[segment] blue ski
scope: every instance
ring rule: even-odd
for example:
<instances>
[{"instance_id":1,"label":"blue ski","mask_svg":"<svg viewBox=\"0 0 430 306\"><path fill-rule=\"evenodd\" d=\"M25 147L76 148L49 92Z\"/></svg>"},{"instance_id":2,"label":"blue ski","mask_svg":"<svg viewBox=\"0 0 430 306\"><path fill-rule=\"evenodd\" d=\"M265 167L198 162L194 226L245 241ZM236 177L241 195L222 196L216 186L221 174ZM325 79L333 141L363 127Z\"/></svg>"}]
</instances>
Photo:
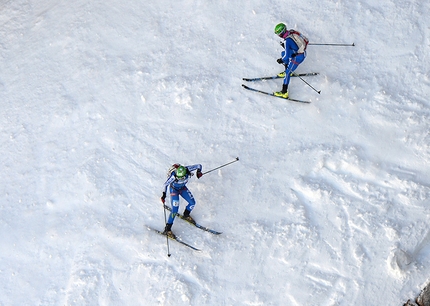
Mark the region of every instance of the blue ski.
<instances>
[{"instance_id":1,"label":"blue ski","mask_svg":"<svg viewBox=\"0 0 430 306\"><path fill-rule=\"evenodd\" d=\"M169 239L174 240L181 244L186 246L196 251L201 251L201 250L183 241L176 237L175 238L171 237L164 234L163 233L163 232L156 229L150 228L152 227L147 227L148 229L153 231L157 233L166 237L167 236Z\"/></svg>"},{"instance_id":2,"label":"blue ski","mask_svg":"<svg viewBox=\"0 0 430 306\"><path fill-rule=\"evenodd\" d=\"M263 91L253 88L247 86L242 84L243 87L248 90L258 92L267 95L279 98L286 100L293 101L293 102L306 103L312 103L308 101L299 100L290 98L285 98L277 96L276 96L272 93Z\"/></svg>"},{"instance_id":3,"label":"blue ski","mask_svg":"<svg viewBox=\"0 0 430 306\"><path fill-rule=\"evenodd\" d=\"M256 81L260 81L267 80L283 78L283 76L279 76L278 75L274 76L265 77L253 78L243 78L244 81L252 82ZM317 72L313 72L309 73L305 73L295 74L291 75L291 77L297 77L310 76L314 76L320 74Z\"/></svg>"},{"instance_id":4,"label":"blue ski","mask_svg":"<svg viewBox=\"0 0 430 306\"><path fill-rule=\"evenodd\" d=\"M209 228L196 223L188 222L190 221L186 220L184 216L178 213L177 212L177 216L190 224L202 230L206 231L215 235L219 235L223 233L221 232L219 232ZM171 208L169 206L165 205L164 204L164 208L170 211L171 211Z\"/></svg>"}]
</instances>

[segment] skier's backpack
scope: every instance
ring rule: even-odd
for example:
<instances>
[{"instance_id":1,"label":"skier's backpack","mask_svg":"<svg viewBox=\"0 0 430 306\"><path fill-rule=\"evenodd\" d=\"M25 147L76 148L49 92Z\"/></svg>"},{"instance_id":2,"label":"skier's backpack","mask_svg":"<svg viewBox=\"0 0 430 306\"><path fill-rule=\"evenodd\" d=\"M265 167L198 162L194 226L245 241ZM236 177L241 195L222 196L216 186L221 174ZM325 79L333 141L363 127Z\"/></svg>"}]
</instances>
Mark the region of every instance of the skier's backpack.
<instances>
[{"instance_id":1,"label":"skier's backpack","mask_svg":"<svg viewBox=\"0 0 430 306\"><path fill-rule=\"evenodd\" d=\"M172 165L169 169L167 173L167 177L168 179L171 175L180 165L179 163L176 163Z\"/></svg>"},{"instance_id":2,"label":"skier's backpack","mask_svg":"<svg viewBox=\"0 0 430 306\"><path fill-rule=\"evenodd\" d=\"M308 38L299 32L293 29L290 29L287 38L291 38L297 45L299 48L297 52L298 53L303 53L306 49L309 42Z\"/></svg>"}]
</instances>

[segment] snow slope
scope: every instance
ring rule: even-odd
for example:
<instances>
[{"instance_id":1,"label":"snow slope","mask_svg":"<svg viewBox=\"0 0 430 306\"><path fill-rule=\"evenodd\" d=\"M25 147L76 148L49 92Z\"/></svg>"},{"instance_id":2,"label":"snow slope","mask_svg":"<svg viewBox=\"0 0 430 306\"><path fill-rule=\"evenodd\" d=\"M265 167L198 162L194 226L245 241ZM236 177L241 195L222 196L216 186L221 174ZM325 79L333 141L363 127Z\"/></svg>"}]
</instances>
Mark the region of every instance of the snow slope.
<instances>
[{"instance_id":1,"label":"snow slope","mask_svg":"<svg viewBox=\"0 0 430 306\"><path fill-rule=\"evenodd\" d=\"M249 1L240 4L227 1L108 1L0 0L0 146L0 231L0 305L380 305L399 305L417 295L430 279L429 178L430 137L429 133L430 3L416 0L346 1ZM321 92L320 96L298 78L291 80L290 96L313 101L310 105L297 104L242 90L241 78L272 75L281 71L276 61L281 50L272 28L279 20L304 33L314 43L355 43L355 47L308 46L308 56L297 72L319 71L321 75L305 79ZM166 240L145 227L164 228L164 216L159 198L167 169L172 163L203 164L204 172L238 157L241 161L188 183L198 203L192 215L200 223L224 232L218 237L198 230L177 219L173 231L184 240L204 250L198 254L172 241L168 258ZM272 91L281 89L280 80L251 84L259 89Z\"/></svg>"}]
</instances>

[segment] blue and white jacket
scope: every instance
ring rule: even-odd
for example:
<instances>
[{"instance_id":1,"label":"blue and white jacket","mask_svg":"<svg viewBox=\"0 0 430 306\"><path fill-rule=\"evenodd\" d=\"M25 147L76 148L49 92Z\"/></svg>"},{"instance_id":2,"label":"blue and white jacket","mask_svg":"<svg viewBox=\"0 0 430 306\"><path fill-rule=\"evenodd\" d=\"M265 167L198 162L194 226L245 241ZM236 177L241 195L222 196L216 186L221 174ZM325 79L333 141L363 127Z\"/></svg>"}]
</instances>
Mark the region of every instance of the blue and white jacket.
<instances>
[{"instance_id":1,"label":"blue and white jacket","mask_svg":"<svg viewBox=\"0 0 430 306\"><path fill-rule=\"evenodd\" d=\"M167 193L167 189L170 185L173 189L179 190L183 188L187 183L189 179L192 175L191 172L197 170L201 171L202 169L202 165L200 164L194 164L196 165L183 166L187 169L187 173L183 179L177 179L176 176L176 171L173 171L166 181L163 186L163 191Z\"/></svg>"},{"instance_id":2,"label":"blue and white jacket","mask_svg":"<svg viewBox=\"0 0 430 306\"><path fill-rule=\"evenodd\" d=\"M284 45L285 51L281 52L283 62L288 64L289 59L296 56L296 55L305 53L307 45L309 41L306 37L299 32L292 29L288 31L284 34L283 39L285 40Z\"/></svg>"}]
</instances>

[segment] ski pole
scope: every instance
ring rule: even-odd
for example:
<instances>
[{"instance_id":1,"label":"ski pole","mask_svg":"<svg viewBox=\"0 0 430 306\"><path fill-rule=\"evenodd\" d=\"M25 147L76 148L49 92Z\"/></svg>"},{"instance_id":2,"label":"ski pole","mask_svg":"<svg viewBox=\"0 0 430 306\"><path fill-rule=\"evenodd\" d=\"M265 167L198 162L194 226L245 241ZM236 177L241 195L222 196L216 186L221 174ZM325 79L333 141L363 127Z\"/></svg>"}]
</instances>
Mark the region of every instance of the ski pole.
<instances>
[{"instance_id":1,"label":"ski pole","mask_svg":"<svg viewBox=\"0 0 430 306\"><path fill-rule=\"evenodd\" d=\"M169 258L171 256L169 242L168 236L166 234L166 240L167 250L167 254ZM164 208L164 204L163 202L163 206L164 216L165 224L167 224L166 209Z\"/></svg>"},{"instance_id":2,"label":"ski pole","mask_svg":"<svg viewBox=\"0 0 430 306\"><path fill-rule=\"evenodd\" d=\"M206 172L202 173L202 175L204 175L211 172L226 166L235 162L239 161L239 157L235 157L237 158L235 160L220 166L210 170Z\"/></svg>"},{"instance_id":3,"label":"ski pole","mask_svg":"<svg viewBox=\"0 0 430 306\"><path fill-rule=\"evenodd\" d=\"M305 80L299 75L294 72L290 70L289 70L291 74L299 78L306 84L315 91L319 94L321 93L321 90L317 91L319 90L316 89Z\"/></svg>"},{"instance_id":4,"label":"ski pole","mask_svg":"<svg viewBox=\"0 0 430 306\"><path fill-rule=\"evenodd\" d=\"M330 43L310 43L307 45L313 45L328 46L355 46L355 44L354 43L350 44L346 44Z\"/></svg>"}]
</instances>

